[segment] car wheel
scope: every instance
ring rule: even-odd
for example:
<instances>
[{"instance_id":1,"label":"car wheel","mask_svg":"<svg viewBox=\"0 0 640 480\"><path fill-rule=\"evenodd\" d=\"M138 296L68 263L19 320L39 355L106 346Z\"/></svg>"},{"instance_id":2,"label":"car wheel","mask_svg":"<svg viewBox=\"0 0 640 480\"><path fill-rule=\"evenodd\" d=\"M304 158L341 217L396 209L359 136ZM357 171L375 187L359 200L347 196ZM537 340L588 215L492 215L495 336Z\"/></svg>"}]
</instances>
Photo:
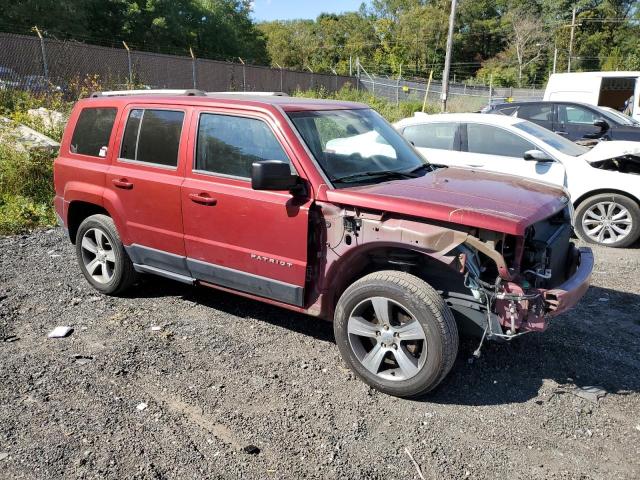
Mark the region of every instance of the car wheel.
<instances>
[{"instance_id":1,"label":"car wheel","mask_svg":"<svg viewBox=\"0 0 640 480\"><path fill-rule=\"evenodd\" d=\"M419 397L436 387L452 368L457 354L459 338L453 314L440 295L428 284L416 276L404 272L390 271L381 271L367 275L350 286L341 296L336 307L334 322L334 331L337 345L342 356L356 374L367 383L381 392L400 397Z\"/></svg>"},{"instance_id":2,"label":"car wheel","mask_svg":"<svg viewBox=\"0 0 640 480\"><path fill-rule=\"evenodd\" d=\"M576 232L580 238L586 242L612 247L626 247L634 243L640 235L640 208L636 202L626 196L610 193L612 194L601 194L588 198L579 205L575 213L575 224Z\"/></svg>"},{"instance_id":3,"label":"car wheel","mask_svg":"<svg viewBox=\"0 0 640 480\"><path fill-rule=\"evenodd\" d=\"M131 261L123 247L113 221L110 217L100 214L89 216L83 221L78 229L76 237L76 255L83 274L89 283L97 290L105 294L114 295L123 292L135 282L136 274Z\"/></svg>"}]
</instances>

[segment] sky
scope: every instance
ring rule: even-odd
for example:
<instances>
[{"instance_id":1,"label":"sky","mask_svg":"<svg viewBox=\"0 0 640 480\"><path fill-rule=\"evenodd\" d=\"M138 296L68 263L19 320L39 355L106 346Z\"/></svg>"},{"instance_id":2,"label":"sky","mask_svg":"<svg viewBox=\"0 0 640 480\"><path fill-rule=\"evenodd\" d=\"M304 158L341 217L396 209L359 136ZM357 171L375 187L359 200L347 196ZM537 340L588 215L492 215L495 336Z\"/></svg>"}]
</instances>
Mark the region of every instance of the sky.
<instances>
[{"instance_id":1,"label":"sky","mask_svg":"<svg viewBox=\"0 0 640 480\"><path fill-rule=\"evenodd\" d=\"M356 11L364 0L255 0L253 3L253 18L257 21L284 20L297 19L314 19L321 13L339 13L347 11Z\"/></svg>"}]
</instances>

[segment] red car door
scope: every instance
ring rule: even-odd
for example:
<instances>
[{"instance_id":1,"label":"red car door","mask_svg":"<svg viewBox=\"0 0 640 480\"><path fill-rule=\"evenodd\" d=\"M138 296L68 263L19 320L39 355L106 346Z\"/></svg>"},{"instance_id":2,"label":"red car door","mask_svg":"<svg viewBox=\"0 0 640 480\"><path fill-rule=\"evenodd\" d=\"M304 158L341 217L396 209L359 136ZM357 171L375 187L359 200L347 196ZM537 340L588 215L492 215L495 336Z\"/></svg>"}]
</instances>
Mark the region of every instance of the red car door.
<instances>
[{"instance_id":1,"label":"red car door","mask_svg":"<svg viewBox=\"0 0 640 480\"><path fill-rule=\"evenodd\" d=\"M252 189L250 178L251 165L254 161L277 160L292 162L294 156L284 137L267 116L259 113L224 113L206 109L195 110L189 149L192 159L187 164L182 192L182 211L188 267L193 278L293 305L302 305L306 273L308 217L311 200L295 198L289 191L257 191Z\"/></svg>"},{"instance_id":2,"label":"red car door","mask_svg":"<svg viewBox=\"0 0 640 480\"><path fill-rule=\"evenodd\" d=\"M125 109L116 143L118 150L117 157L107 172L105 199L110 202L124 220L126 234L123 242L134 263L180 274L187 274L182 224L180 189L183 181L184 162L177 159L184 158L187 146L187 128L190 110L181 106L160 108L156 105L134 104Z\"/></svg>"}]
</instances>

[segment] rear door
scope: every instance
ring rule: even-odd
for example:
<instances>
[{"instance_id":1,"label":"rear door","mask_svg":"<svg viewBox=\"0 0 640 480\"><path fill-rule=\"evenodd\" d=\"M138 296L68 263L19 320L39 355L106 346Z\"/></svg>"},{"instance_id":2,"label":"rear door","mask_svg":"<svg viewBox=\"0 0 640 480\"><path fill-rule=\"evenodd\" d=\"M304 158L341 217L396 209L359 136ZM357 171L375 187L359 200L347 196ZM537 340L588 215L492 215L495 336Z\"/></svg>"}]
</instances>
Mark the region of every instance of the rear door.
<instances>
[{"instance_id":1,"label":"rear door","mask_svg":"<svg viewBox=\"0 0 640 480\"><path fill-rule=\"evenodd\" d=\"M252 189L250 177L252 162L266 160L280 160L292 163L293 153L281 132L266 115L258 113L233 113L200 108L195 113L189 149L190 157L181 196L186 249L188 265L193 277L221 286L294 305L302 306L307 264L307 240L310 199L295 198L287 191L257 191Z\"/></svg>"},{"instance_id":2,"label":"rear door","mask_svg":"<svg viewBox=\"0 0 640 480\"><path fill-rule=\"evenodd\" d=\"M183 165L177 160L185 155L187 145L186 136L189 109L184 107L159 107L155 105L136 104L126 107L116 143L119 149L117 158L107 172L105 195L121 213L121 217L125 220L128 237L127 249L134 262L180 274L186 274L185 254L182 224L180 190L183 179Z\"/></svg>"},{"instance_id":3,"label":"rear door","mask_svg":"<svg viewBox=\"0 0 640 480\"><path fill-rule=\"evenodd\" d=\"M549 102L533 102L529 103L526 103L519 106L514 116L531 121L549 130L553 130L553 118L554 114L553 109L553 103Z\"/></svg>"},{"instance_id":4,"label":"rear door","mask_svg":"<svg viewBox=\"0 0 640 480\"><path fill-rule=\"evenodd\" d=\"M564 186L565 172L564 166L560 162L556 161L546 163L524 160L524 153L529 150L539 149L535 144L515 133L504 128L492 125L467 123L462 130L462 144L464 152L461 153L467 165L491 171L526 177Z\"/></svg>"},{"instance_id":5,"label":"rear door","mask_svg":"<svg viewBox=\"0 0 640 480\"><path fill-rule=\"evenodd\" d=\"M460 157L460 124L456 122L434 122L428 123L414 124L401 128L401 132L429 162L438 164L451 165L462 165L464 160Z\"/></svg>"}]
</instances>

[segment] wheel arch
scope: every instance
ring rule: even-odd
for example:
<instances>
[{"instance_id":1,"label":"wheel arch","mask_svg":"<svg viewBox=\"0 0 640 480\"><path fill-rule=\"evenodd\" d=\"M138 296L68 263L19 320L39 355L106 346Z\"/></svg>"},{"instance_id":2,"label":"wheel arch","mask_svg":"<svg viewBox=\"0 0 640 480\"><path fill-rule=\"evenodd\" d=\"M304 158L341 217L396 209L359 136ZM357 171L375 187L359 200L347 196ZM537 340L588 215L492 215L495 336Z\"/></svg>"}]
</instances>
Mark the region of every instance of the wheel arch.
<instances>
[{"instance_id":1,"label":"wheel arch","mask_svg":"<svg viewBox=\"0 0 640 480\"><path fill-rule=\"evenodd\" d=\"M458 279L463 277L451 265L456 257L433 254L422 249L401 243L389 242L371 242L355 248L339 258L328 270L325 278L332 279L325 299L329 302L328 310L333 314L337 302L348 286L365 276L376 271L390 270L403 271L411 273L427 282L437 289L442 286L442 279L449 277Z\"/></svg>"},{"instance_id":2,"label":"wheel arch","mask_svg":"<svg viewBox=\"0 0 640 480\"><path fill-rule=\"evenodd\" d=\"M98 214L106 215L112 219L120 236L123 243L128 244L126 240L124 224L121 222L120 217L116 214L108 203L102 205L90 201L82 200L72 200L67 206L66 224L71 242L75 245L77 231L81 223L90 216Z\"/></svg>"},{"instance_id":3,"label":"wheel arch","mask_svg":"<svg viewBox=\"0 0 640 480\"><path fill-rule=\"evenodd\" d=\"M600 189L591 190L583 194L575 200L573 201L573 205L576 210L581 204L588 199L594 196L602 194L614 194L624 196L632 200L640 206L640 199L633 195L627 192L613 188L602 188Z\"/></svg>"}]
</instances>

